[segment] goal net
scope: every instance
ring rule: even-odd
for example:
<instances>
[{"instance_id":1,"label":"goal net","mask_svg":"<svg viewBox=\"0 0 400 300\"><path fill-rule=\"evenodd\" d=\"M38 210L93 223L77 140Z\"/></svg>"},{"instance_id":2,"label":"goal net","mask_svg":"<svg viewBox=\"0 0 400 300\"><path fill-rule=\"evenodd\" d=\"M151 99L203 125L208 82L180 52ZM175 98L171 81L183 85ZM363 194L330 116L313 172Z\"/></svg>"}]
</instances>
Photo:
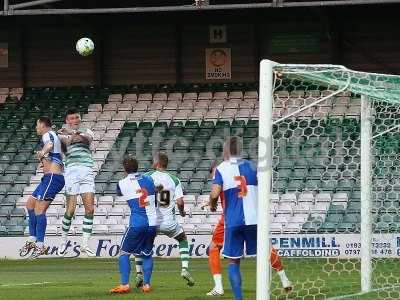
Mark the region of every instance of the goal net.
<instances>
[{"instance_id":1,"label":"goal net","mask_svg":"<svg viewBox=\"0 0 400 300\"><path fill-rule=\"evenodd\" d=\"M257 276L257 300L274 299L379 299L400 299L400 293L400 178L400 76L395 76L357 72L341 66L329 65L285 65L263 60L260 71L259 192L259 211L269 211L268 218L259 217ZM295 286L290 295L283 292L275 271L266 272L268 266L264 258L271 247L275 247L282 258L286 273ZM272 241L266 244L267 237Z\"/></svg>"}]
</instances>

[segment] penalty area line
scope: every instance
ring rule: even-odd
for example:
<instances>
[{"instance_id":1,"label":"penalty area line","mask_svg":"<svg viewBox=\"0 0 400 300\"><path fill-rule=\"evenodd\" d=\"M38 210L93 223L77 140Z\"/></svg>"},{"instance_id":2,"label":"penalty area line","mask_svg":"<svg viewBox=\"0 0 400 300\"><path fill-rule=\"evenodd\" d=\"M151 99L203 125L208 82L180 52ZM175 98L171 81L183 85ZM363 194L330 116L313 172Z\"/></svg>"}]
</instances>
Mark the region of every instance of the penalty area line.
<instances>
[{"instance_id":1,"label":"penalty area line","mask_svg":"<svg viewBox=\"0 0 400 300\"><path fill-rule=\"evenodd\" d=\"M337 300L346 299L352 297L358 296L367 295L371 293L377 292L389 289L399 288L400 286L400 284L396 284L396 285L389 286L375 289L373 289L367 292L359 292L357 293L340 296L330 297L332 298L327 298L327 300Z\"/></svg>"},{"instance_id":2,"label":"penalty area line","mask_svg":"<svg viewBox=\"0 0 400 300\"><path fill-rule=\"evenodd\" d=\"M67 284L71 282L50 282L44 281L44 282L26 283L7 284L0 284L0 288L5 287L10 287L27 286L43 285L52 284Z\"/></svg>"}]
</instances>

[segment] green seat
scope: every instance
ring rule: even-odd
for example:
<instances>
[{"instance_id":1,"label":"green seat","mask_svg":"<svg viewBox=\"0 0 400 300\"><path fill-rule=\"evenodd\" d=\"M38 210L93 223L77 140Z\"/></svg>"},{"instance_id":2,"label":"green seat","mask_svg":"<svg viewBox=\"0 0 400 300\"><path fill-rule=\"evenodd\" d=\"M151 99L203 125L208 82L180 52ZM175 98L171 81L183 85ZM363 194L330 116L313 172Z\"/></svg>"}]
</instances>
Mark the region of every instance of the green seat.
<instances>
[{"instance_id":1,"label":"green seat","mask_svg":"<svg viewBox=\"0 0 400 300\"><path fill-rule=\"evenodd\" d=\"M308 221L304 223L302 227L302 231L306 233L316 233L320 227L321 225L320 223L310 222Z\"/></svg>"},{"instance_id":2,"label":"green seat","mask_svg":"<svg viewBox=\"0 0 400 300\"><path fill-rule=\"evenodd\" d=\"M346 214L343 219L343 222L348 223L360 223L361 219L361 215L357 213L348 213L350 214Z\"/></svg>"},{"instance_id":3,"label":"green seat","mask_svg":"<svg viewBox=\"0 0 400 300\"><path fill-rule=\"evenodd\" d=\"M379 222L375 224L373 224L374 229L372 230L377 233L385 233L389 232L391 228L390 229L390 224L386 222Z\"/></svg>"},{"instance_id":4,"label":"green seat","mask_svg":"<svg viewBox=\"0 0 400 300\"><path fill-rule=\"evenodd\" d=\"M113 174L108 172L104 172L100 174L95 177L95 181L96 185L98 183L108 183L110 179L113 175Z\"/></svg>"},{"instance_id":5,"label":"green seat","mask_svg":"<svg viewBox=\"0 0 400 300\"><path fill-rule=\"evenodd\" d=\"M29 157L28 155L24 154L17 154L15 157L14 155L13 162L18 163L26 163Z\"/></svg>"},{"instance_id":6,"label":"green seat","mask_svg":"<svg viewBox=\"0 0 400 300\"><path fill-rule=\"evenodd\" d=\"M26 185L29 184L30 180L30 178L31 176L27 174L23 174L23 175L16 176L14 180L14 183L17 184L22 184Z\"/></svg>"},{"instance_id":7,"label":"green seat","mask_svg":"<svg viewBox=\"0 0 400 300\"><path fill-rule=\"evenodd\" d=\"M342 214L342 216L345 212L345 209L343 205L339 204L331 204L328 211L329 214Z\"/></svg>"},{"instance_id":8,"label":"green seat","mask_svg":"<svg viewBox=\"0 0 400 300\"><path fill-rule=\"evenodd\" d=\"M343 215L341 214L331 213L326 217L325 222L328 222L337 224L342 222L343 220Z\"/></svg>"},{"instance_id":9,"label":"green seat","mask_svg":"<svg viewBox=\"0 0 400 300\"><path fill-rule=\"evenodd\" d=\"M0 184L0 195L6 195L8 191L11 187L11 184Z\"/></svg>"},{"instance_id":10,"label":"green seat","mask_svg":"<svg viewBox=\"0 0 400 300\"><path fill-rule=\"evenodd\" d=\"M289 179L288 185L286 187L287 190L292 191L299 191L303 189L304 185L304 184L303 180L295 179L291 179L290 181Z\"/></svg>"},{"instance_id":11,"label":"green seat","mask_svg":"<svg viewBox=\"0 0 400 300\"><path fill-rule=\"evenodd\" d=\"M19 235L23 235L24 233L24 227L22 226L17 225L13 226L9 226L7 227L8 235L13 236Z\"/></svg>"},{"instance_id":12,"label":"green seat","mask_svg":"<svg viewBox=\"0 0 400 300\"><path fill-rule=\"evenodd\" d=\"M319 229L319 232L324 232L331 233L336 232L337 228L337 224L333 223L326 222L322 224Z\"/></svg>"},{"instance_id":13,"label":"green seat","mask_svg":"<svg viewBox=\"0 0 400 300\"><path fill-rule=\"evenodd\" d=\"M212 167L213 161L211 160L201 160L197 167L196 168L197 171L210 171L211 169L211 165Z\"/></svg>"},{"instance_id":14,"label":"green seat","mask_svg":"<svg viewBox=\"0 0 400 300\"><path fill-rule=\"evenodd\" d=\"M210 172L208 171L198 171L192 175L192 181L198 181L202 182L206 181L210 174Z\"/></svg>"},{"instance_id":15,"label":"green seat","mask_svg":"<svg viewBox=\"0 0 400 300\"><path fill-rule=\"evenodd\" d=\"M4 175L16 174L20 174L23 167L23 165L19 164L13 164L8 166L4 173L6 174Z\"/></svg>"},{"instance_id":16,"label":"green seat","mask_svg":"<svg viewBox=\"0 0 400 300\"><path fill-rule=\"evenodd\" d=\"M12 209L8 207L6 207L0 206L0 217L7 218L11 217L10 216L11 211Z\"/></svg>"},{"instance_id":17,"label":"green seat","mask_svg":"<svg viewBox=\"0 0 400 300\"><path fill-rule=\"evenodd\" d=\"M170 162L169 161L167 170L170 171L179 171L181 164L182 163L178 162L174 161L176 162Z\"/></svg>"},{"instance_id":18,"label":"green seat","mask_svg":"<svg viewBox=\"0 0 400 300\"><path fill-rule=\"evenodd\" d=\"M37 165L35 164L29 164L25 166L22 170L22 174L34 174L36 173Z\"/></svg>"},{"instance_id":19,"label":"green seat","mask_svg":"<svg viewBox=\"0 0 400 300\"><path fill-rule=\"evenodd\" d=\"M358 202L352 201L351 200L348 204L347 208L347 212L350 213L360 213L361 209L361 203L357 201Z\"/></svg>"},{"instance_id":20,"label":"green seat","mask_svg":"<svg viewBox=\"0 0 400 300\"><path fill-rule=\"evenodd\" d=\"M0 163L5 163L10 164L14 157L15 156L14 153L10 153L6 154L6 153L0 156Z\"/></svg>"},{"instance_id":21,"label":"green seat","mask_svg":"<svg viewBox=\"0 0 400 300\"><path fill-rule=\"evenodd\" d=\"M202 191L204 184L203 182L192 182L187 186L186 191L189 194L200 194Z\"/></svg>"},{"instance_id":22,"label":"green seat","mask_svg":"<svg viewBox=\"0 0 400 300\"><path fill-rule=\"evenodd\" d=\"M193 171L189 171L191 170L187 171L181 171L178 176L179 177L181 181L185 181L186 182L190 181L193 175Z\"/></svg>"},{"instance_id":23,"label":"green seat","mask_svg":"<svg viewBox=\"0 0 400 300\"><path fill-rule=\"evenodd\" d=\"M15 184L14 186L9 189L8 194L9 195L17 195L21 196L23 195L23 191L26 185L24 184Z\"/></svg>"},{"instance_id":24,"label":"green seat","mask_svg":"<svg viewBox=\"0 0 400 300\"><path fill-rule=\"evenodd\" d=\"M107 185L104 190L104 194L107 195L112 195L116 194L117 187L117 183L111 183Z\"/></svg>"},{"instance_id":25,"label":"green seat","mask_svg":"<svg viewBox=\"0 0 400 300\"><path fill-rule=\"evenodd\" d=\"M0 185L3 184L10 184L14 183L14 181L16 177L16 175L12 175L14 174L10 175L0 176Z\"/></svg>"},{"instance_id":26,"label":"green seat","mask_svg":"<svg viewBox=\"0 0 400 300\"><path fill-rule=\"evenodd\" d=\"M8 234L6 226L0 225L0 236L6 236Z\"/></svg>"},{"instance_id":27,"label":"green seat","mask_svg":"<svg viewBox=\"0 0 400 300\"><path fill-rule=\"evenodd\" d=\"M21 208L14 208L11 212L10 214L11 218L16 217L18 217L25 218L26 214L25 209Z\"/></svg>"},{"instance_id":28,"label":"green seat","mask_svg":"<svg viewBox=\"0 0 400 300\"><path fill-rule=\"evenodd\" d=\"M186 161L180 166L180 170L183 171L195 171L197 167L199 164L199 160L194 159L190 159Z\"/></svg>"}]
</instances>

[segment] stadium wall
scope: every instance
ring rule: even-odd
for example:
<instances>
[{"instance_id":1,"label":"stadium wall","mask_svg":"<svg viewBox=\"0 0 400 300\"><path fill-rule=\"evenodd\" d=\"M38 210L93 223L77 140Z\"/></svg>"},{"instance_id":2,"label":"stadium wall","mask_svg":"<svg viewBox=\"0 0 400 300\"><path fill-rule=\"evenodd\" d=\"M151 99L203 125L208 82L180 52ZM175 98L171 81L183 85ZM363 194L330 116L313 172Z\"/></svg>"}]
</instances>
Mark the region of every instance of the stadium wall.
<instances>
[{"instance_id":1,"label":"stadium wall","mask_svg":"<svg viewBox=\"0 0 400 300\"><path fill-rule=\"evenodd\" d=\"M0 87L72 86L77 85L112 85L166 83L200 83L216 81L205 79L205 48L231 48L232 78L223 81L230 82L253 82L258 80L258 64L261 58L267 57L280 62L301 63L329 63L342 64L358 70L396 74L400 72L400 39L400 24L395 14L397 6L366 6L360 7L313 9L309 8L278 10L214 12L185 14L137 15L108 15L86 16L1 18L0 43L9 42L9 68L0 68ZM76 54L74 48L76 40L83 36L88 36L94 39L96 46L95 55L83 58ZM209 25L226 25L227 41L219 44L209 43Z\"/></svg>"}]
</instances>

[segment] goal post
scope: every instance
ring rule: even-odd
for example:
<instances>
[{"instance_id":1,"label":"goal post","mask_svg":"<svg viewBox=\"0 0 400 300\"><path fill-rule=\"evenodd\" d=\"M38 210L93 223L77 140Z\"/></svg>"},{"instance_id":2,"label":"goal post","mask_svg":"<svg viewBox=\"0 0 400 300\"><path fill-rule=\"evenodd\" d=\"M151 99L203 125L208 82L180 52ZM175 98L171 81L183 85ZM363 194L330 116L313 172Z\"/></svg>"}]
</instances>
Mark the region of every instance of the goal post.
<instances>
[{"instance_id":1,"label":"goal post","mask_svg":"<svg viewBox=\"0 0 400 300\"><path fill-rule=\"evenodd\" d=\"M260 64L259 98L258 191L257 300L279 299L283 296L277 278L270 269L268 262L270 247L276 248L287 265L287 272L295 287L293 299L342 299L347 296L374 293L377 299L394 299L400 297L400 274L392 270L400 266L394 259L400 255L400 242L394 234L400 231L400 218L394 217L400 210L400 76L360 72L337 65L280 64L269 60L263 60Z\"/></svg>"}]
</instances>

